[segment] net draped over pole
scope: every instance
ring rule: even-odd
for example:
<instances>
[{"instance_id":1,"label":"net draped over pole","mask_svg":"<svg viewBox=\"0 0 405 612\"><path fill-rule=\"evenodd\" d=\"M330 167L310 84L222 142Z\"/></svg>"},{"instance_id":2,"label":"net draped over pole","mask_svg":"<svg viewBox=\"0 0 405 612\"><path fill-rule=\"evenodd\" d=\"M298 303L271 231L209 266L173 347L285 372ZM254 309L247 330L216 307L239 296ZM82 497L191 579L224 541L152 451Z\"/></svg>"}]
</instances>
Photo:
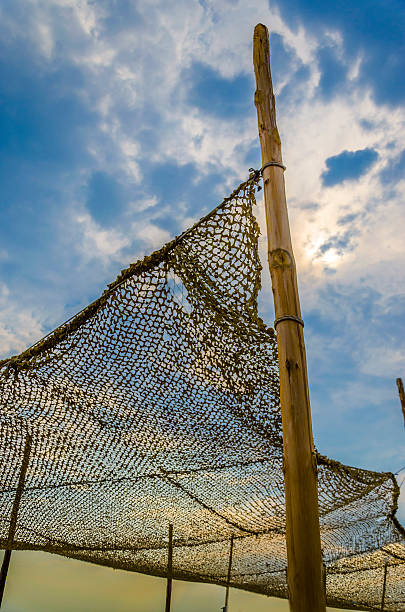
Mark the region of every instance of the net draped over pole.
<instances>
[{"instance_id":1,"label":"net draped over pole","mask_svg":"<svg viewBox=\"0 0 405 612\"><path fill-rule=\"evenodd\" d=\"M261 268L258 253L258 228L253 211L258 175L253 173L229 198L187 232L158 251L124 270L97 301L27 351L0 363L0 535L2 548L42 550L114 567L165 577L167 572L167 525L174 525L172 572L173 578L227 585L231 537L233 541L231 586L287 598L286 577L285 505L282 460L282 441L276 337L256 314ZM385 610L404 610L405 535L395 516L399 491L394 475L348 467L318 455L319 512L328 604L339 608L380 609L385 561L389 557L385 596ZM12 544L8 537L27 435L32 441Z\"/></svg>"}]
</instances>

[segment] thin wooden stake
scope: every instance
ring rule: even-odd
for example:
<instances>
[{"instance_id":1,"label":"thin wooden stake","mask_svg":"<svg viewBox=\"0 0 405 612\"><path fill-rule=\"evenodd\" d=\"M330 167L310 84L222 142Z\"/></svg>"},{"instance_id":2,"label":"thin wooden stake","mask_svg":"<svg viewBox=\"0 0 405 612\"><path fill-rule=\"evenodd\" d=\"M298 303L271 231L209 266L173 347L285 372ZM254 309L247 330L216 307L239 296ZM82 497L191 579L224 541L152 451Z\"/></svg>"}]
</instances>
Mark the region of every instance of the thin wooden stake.
<instances>
[{"instance_id":1,"label":"thin wooden stake","mask_svg":"<svg viewBox=\"0 0 405 612\"><path fill-rule=\"evenodd\" d=\"M222 607L223 612L228 612L229 592L230 588L231 574L232 570L233 550L234 541L234 537L233 535L231 536L230 545L229 560L228 569L227 580L225 598L225 604L223 608Z\"/></svg>"},{"instance_id":2,"label":"thin wooden stake","mask_svg":"<svg viewBox=\"0 0 405 612\"><path fill-rule=\"evenodd\" d=\"M173 525L169 523L168 553L167 577L166 601L165 612L170 612L171 604L172 582L173 553Z\"/></svg>"},{"instance_id":3,"label":"thin wooden stake","mask_svg":"<svg viewBox=\"0 0 405 612\"><path fill-rule=\"evenodd\" d=\"M317 487L317 462L313 443L305 348L297 284L296 270L291 241L286 201L280 139L276 123L275 103L270 70L270 55L268 29L260 23L254 30L253 57L257 87L255 98L262 155L264 191L267 225L270 270L272 281L276 319L280 382L280 394L283 430L286 513L286 534L288 565L288 587L291 612L325 612L326 608L322 574L322 564Z\"/></svg>"},{"instance_id":4,"label":"thin wooden stake","mask_svg":"<svg viewBox=\"0 0 405 612\"><path fill-rule=\"evenodd\" d=\"M389 560L387 559L385 560L384 571L383 588L381 606L381 612L384 612L385 602L386 587L387 575Z\"/></svg>"},{"instance_id":5,"label":"thin wooden stake","mask_svg":"<svg viewBox=\"0 0 405 612\"><path fill-rule=\"evenodd\" d=\"M403 382L401 378L397 378L396 381L400 398L402 410L404 421L404 427L405 425L405 395Z\"/></svg>"},{"instance_id":6,"label":"thin wooden stake","mask_svg":"<svg viewBox=\"0 0 405 612\"><path fill-rule=\"evenodd\" d=\"M28 434L26 438L23 457L19 479L11 513L9 529L7 541L7 548L5 551L2 566L0 572L0 607L1 607L8 571L11 555L11 551L14 541L17 524L18 515L21 498L24 488L25 479L30 457L32 442L32 437Z\"/></svg>"},{"instance_id":7,"label":"thin wooden stake","mask_svg":"<svg viewBox=\"0 0 405 612\"><path fill-rule=\"evenodd\" d=\"M327 593L327 570L326 565L324 562L322 567L323 573L323 586L325 599L326 601Z\"/></svg>"},{"instance_id":8,"label":"thin wooden stake","mask_svg":"<svg viewBox=\"0 0 405 612\"><path fill-rule=\"evenodd\" d=\"M7 548L4 552L4 555L2 564L0 572L0 606L1 608L5 586L11 555L11 550Z\"/></svg>"}]
</instances>

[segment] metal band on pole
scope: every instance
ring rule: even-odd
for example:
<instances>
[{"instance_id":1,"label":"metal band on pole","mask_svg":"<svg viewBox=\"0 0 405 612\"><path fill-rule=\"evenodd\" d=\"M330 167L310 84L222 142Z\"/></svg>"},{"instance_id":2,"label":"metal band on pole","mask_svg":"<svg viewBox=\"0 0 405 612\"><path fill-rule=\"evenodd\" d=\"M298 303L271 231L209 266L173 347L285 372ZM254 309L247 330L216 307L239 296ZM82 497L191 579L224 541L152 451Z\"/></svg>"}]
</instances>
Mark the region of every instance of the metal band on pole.
<instances>
[{"instance_id":1,"label":"metal band on pole","mask_svg":"<svg viewBox=\"0 0 405 612\"><path fill-rule=\"evenodd\" d=\"M168 553L167 574L166 604L164 612L170 612L171 603L172 583L173 556L173 525L169 523Z\"/></svg>"},{"instance_id":2,"label":"metal band on pole","mask_svg":"<svg viewBox=\"0 0 405 612\"><path fill-rule=\"evenodd\" d=\"M229 593L231 577L232 568L233 552L234 537L233 535L231 536L230 545L229 560L228 567L227 580L226 587L225 600L225 604L223 608L222 607L223 612L228 612Z\"/></svg>"},{"instance_id":3,"label":"metal band on pole","mask_svg":"<svg viewBox=\"0 0 405 612\"><path fill-rule=\"evenodd\" d=\"M17 524L18 515L20 503L24 487L25 479L31 453L32 439L31 435L27 434L19 479L11 512L9 530L7 540L7 548L4 555L2 566L0 572L0 608L2 602L7 576L11 555L11 551L14 541Z\"/></svg>"}]
</instances>

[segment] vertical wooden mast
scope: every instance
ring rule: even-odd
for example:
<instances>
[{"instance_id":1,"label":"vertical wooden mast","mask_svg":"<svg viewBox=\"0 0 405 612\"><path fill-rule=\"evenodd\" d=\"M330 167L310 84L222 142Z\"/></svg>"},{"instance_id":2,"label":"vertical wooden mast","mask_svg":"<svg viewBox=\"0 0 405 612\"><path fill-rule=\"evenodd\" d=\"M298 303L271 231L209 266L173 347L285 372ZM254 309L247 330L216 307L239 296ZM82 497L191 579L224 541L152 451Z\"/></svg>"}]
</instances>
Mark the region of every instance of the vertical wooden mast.
<instances>
[{"instance_id":1,"label":"vertical wooden mast","mask_svg":"<svg viewBox=\"0 0 405 612\"><path fill-rule=\"evenodd\" d=\"M255 96L262 156L264 191L268 239L268 251L275 309L280 379L280 392L283 428L286 511L286 532L288 563L288 584L290 608L292 612L325 612L325 598L323 585L317 486L317 465L313 442L305 349L296 275L296 268L292 249L286 201L280 137L277 129L275 107L270 68L269 36L267 28L259 23L254 30L253 57L257 88Z\"/></svg>"}]
</instances>

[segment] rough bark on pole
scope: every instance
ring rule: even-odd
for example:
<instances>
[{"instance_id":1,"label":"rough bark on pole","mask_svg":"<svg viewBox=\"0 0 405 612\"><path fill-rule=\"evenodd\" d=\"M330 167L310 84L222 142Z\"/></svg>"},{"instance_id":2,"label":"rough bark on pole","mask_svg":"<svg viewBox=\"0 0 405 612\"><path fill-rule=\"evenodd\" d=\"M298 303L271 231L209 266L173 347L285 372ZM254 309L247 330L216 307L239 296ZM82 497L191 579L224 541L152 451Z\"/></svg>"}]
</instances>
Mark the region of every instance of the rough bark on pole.
<instances>
[{"instance_id":1,"label":"rough bark on pole","mask_svg":"<svg viewBox=\"0 0 405 612\"><path fill-rule=\"evenodd\" d=\"M401 378L397 378L396 381L400 398L402 410L404 421L404 427L405 425L405 394L404 389L403 382Z\"/></svg>"},{"instance_id":2,"label":"rough bark on pole","mask_svg":"<svg viewBox=\"0 0 405 612\"><path fill-rule=\"evenodd\" d=\"M0 572L0 607L1 607L5 586L11 555L11 549L13 545L17 524L18 515L21 498L24 488L25 479L30 457L32 442L32 437L28 434L26 438L21 468L15 496L11 512L9 530L7 540L7 548L5 551L2 566Z\"/></svg>"},{"instance_id":3,"label":"rough bark on pole","mask_svg":"<svg viewBox=\"0 0 405 612\"><path fill-rule=\"evenodd\" d=\"M280 394L283 430L286 510L286 532L288 563L288 585L290 608L293 612L324 612L326 605L323 585L317 486L317 465L313 442L305 349L297 284L296 270L291 241L286 202L283 168L270 162L282 164L281 143L276 123L275 104L270 69L269 31L260 23L254 30L253 57L257 87L255 98L262 155L264 192L267 226L270 270L274 297L280 377Z\"/></svg>"},{"instance_id":4,"label":"rough bark on pole","mask_svg":"<svg viewBox=\"0 0 405 612\"><path fill-rule=\"evenodd\" d=\"M165 612L170 612L171 603L172 583L172 574L173 552L173 525L169 524L168 552L167 575L166 603Z\"/></svg>"}]
</instances>

